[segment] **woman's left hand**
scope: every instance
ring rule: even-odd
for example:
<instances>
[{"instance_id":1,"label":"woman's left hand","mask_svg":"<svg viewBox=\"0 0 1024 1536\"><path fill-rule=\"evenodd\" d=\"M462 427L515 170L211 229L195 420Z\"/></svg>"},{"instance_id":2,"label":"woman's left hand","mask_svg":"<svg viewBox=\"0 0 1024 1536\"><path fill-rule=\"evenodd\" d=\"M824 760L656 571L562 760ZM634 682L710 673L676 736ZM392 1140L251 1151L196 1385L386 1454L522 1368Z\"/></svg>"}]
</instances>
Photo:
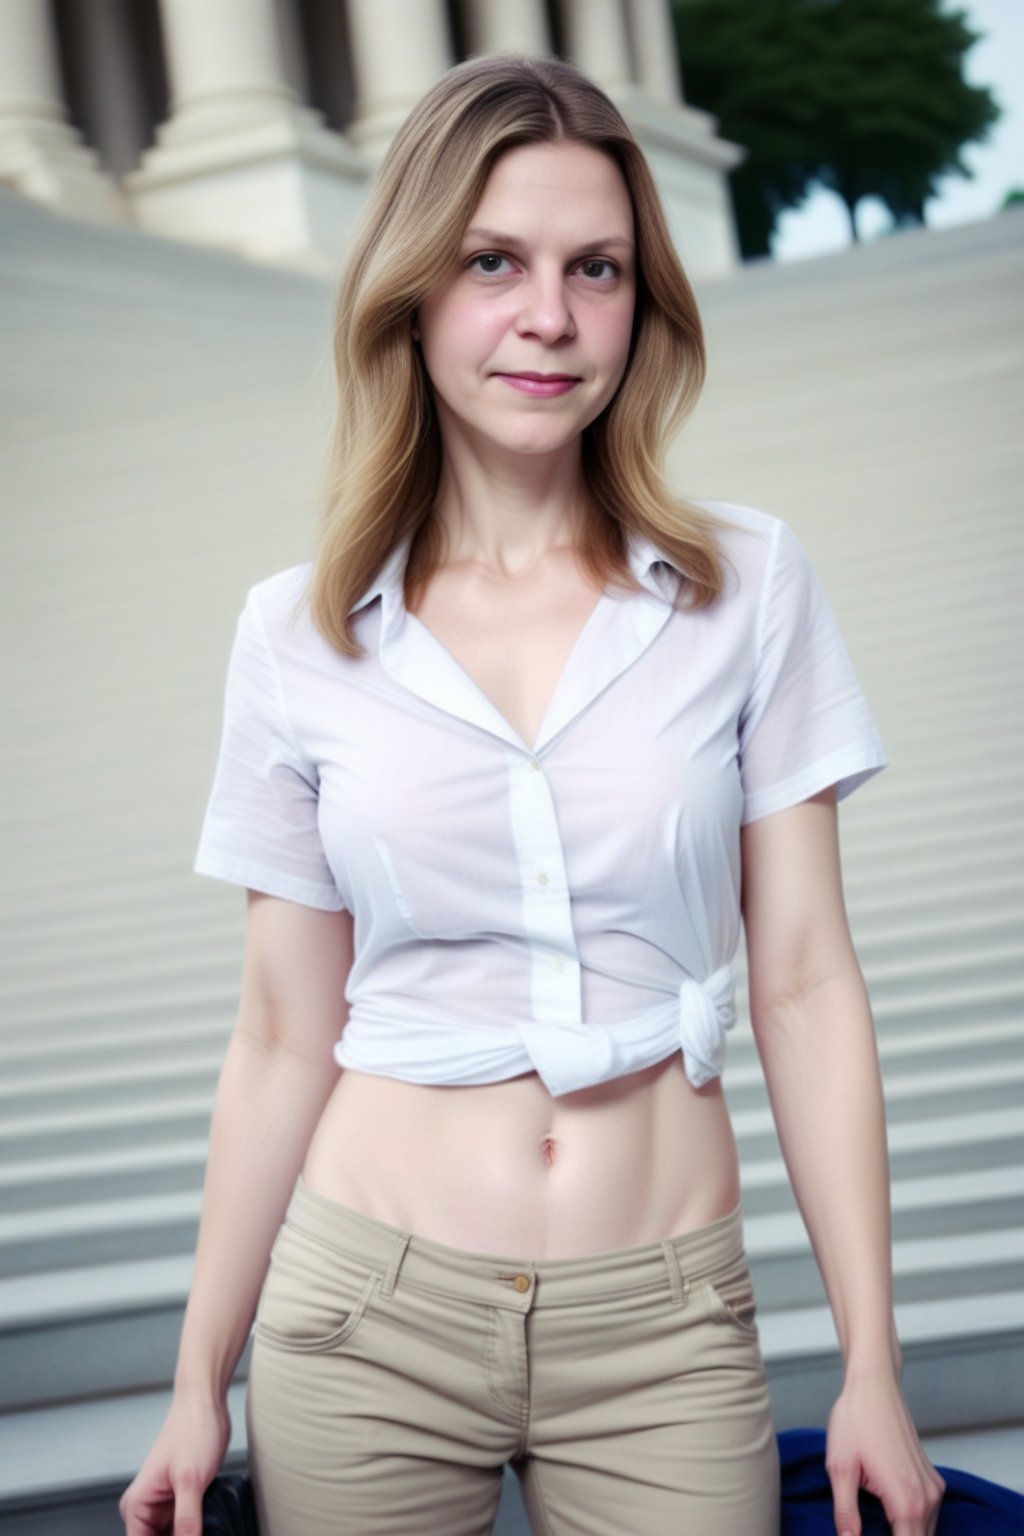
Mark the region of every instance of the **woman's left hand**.
<instances>
[{"instance_id":1,"label":"woman's left hand","mask_svg":"<svg viewBox=\"0 0 1024 1536\"><path fill-rule=\"evenodd\" d=\"M827 1435L826 1467L832 1486L837 1536L861 1536L862 1525L858 1507L858 1490L861 1486L881 1501L894 1536L935 1536L945 1483L923 1453L896 1377L885 1371L872 1381L847 1382L830 1414Z\"/></svg>"}]
</instances>

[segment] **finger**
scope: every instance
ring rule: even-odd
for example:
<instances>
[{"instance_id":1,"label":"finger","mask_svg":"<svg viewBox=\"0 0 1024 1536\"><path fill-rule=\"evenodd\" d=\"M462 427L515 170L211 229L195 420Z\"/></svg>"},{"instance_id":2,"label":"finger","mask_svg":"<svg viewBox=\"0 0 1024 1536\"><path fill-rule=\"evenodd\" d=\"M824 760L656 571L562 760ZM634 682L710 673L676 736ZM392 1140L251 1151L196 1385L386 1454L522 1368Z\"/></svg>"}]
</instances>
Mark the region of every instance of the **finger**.
<instances>
[{"instance_id":1,"label":"finger","mask_svg":"<svg viewBox=\"0 0 1024 1536\"><path fill-rule=\"evenodd\" d=\"M835 1527L838 1536L861 1536L861 1522L858 1503L859 1480L853 1467L827 1468L832 1487Z\"/></svg>"},{"instance_id":2,"label":"finger","mask_svg":"<svg viewBox=\"0 0 1024 1536\"><path fill-rule=\"evenodd\" d=\"M170 1502L159 1502L153 1506L139 1505L126 1492L119 1504L119 1512L125 1525L125 1536L156 1536L171 1529L172 1507Z\"/></svg>"},{"instance_id":3,"label":"finger","mask_svg":"<svg viewBox=\"0 0 1024 1536\"><path fill-rule=\"evenodd\" d=\"M887 1507L886 1512L891 1524L893 1536L934 1536L937 1528L941 1498L945 1485L938 1487L941 1480L936 1478L905 1496L900 1507L890 1511Z\"/></svg>"},{"instance_id":4,"label":"finger","mask_svg":"<svg viewBox=\"0 0 1024 1536\"><path fill-rule=\"evenodd\" d=\"M886 1511L891 1524L892 1536L927 1536L930 1527L929 1514L922 1501L910 1500L904 1509L892 1512Z\"/></svg>"},{"instance_id":5,"label":"finger","mask_svg":"<svg viewBox=\"0 0 1024 1536\"><path fill-rule=\"evenodd\" d=\"M175 1489L175 1508L173 1530L173 1536L202 1536L202 1496L203 1490L194 1474L185 1474L177 1481Z\"/></svg>"},{"instance_id":6,"label":"finger","mask_svg":"<svg viewBox=\"0 0 1024 1536\"><path fill-rule=\"evenodd\" d=\"M932 1468L935 1486L936 1503L927 1527L927 1536L937 1536L941 1505L946 1489L946 1483L936 1469Z\"/></svg>"}]
</instances>

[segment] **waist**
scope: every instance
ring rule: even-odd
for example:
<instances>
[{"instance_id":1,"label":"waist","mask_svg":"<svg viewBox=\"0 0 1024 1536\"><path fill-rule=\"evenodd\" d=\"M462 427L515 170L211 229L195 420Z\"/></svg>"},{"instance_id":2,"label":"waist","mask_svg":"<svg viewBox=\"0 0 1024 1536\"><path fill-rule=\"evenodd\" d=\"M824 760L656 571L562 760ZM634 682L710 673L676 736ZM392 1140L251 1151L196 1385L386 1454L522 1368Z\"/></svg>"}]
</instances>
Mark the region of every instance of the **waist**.
<instances>
[{"instance_id":1,"label":"waist","mask_svg":"<svg viewBox=\"0 0 1024 1536\"><path fill-rule=\"evenodd\" d=\"M479 1252L451 1246L371 1217L317 1193L300 1178L291 1199L285 1227L380 1274L392 1284L408 1285L473 1302L517 1308L573 1306L594 1296L637 1292L665 1285L685 1288L744 1261L741 1209L737 1203L725 1216L688 1233L633 1246L566 1258L538 1258L527 1252Z\"/></svg>"},{"instance_id":2,"label":"waist","mask_svg":"<svg viewBox=\"0 0 1024 1536\"><path fill-rule=\"evenodd\" d=\"M563 1099L553 1099L535 1072L492 1084L454 1088L415 1084L353 1070L343 1071L311 1142L303 1172L305 1183L325 1196L399 1228L467 1249L565 1256L629 1246L690 1231L726 1214L739 1199L738 1159L727 1106L718 1083L695 1094L677 1052L652 1068Z\"/></svg>"}]
</instances>

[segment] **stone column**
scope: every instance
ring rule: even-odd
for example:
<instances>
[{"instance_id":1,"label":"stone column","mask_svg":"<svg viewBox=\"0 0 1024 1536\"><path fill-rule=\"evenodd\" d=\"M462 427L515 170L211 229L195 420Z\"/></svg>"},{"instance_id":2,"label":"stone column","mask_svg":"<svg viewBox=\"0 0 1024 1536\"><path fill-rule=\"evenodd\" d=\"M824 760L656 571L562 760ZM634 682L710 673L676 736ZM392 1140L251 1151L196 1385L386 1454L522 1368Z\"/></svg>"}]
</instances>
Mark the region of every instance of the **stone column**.
<instances>
[{"instance_id":1,"label":"stone column","mask_svg":"<svg viewBox=\"0 0 1024 1536\"><path fill-rule=\"evenodd\" d=\"M681 89L676 42L667 0L627 0L628 13L639 87L653 100L669 105L678 105L681 99Z\"/></svg>"},{"instance_id":2,"label":"stone column","mask_svg":"<svg viewBox=\"0 0 1024 1536\"><path fill-rule=\"evenodd\" d=\"M35 0L0 0L0 181L63 214L102 221L118 221L124 214L115 186L100 170L96 158L68 123L62 96L55 40L51 30L50 6Z\"/></svg>"},{"instance_id":3,"label":"stone column","mask_svg":"<svg viewBox=\"0 0 1024 1536\"><path fill-rule=\"evenodd\" d=\"M621 0L564 0L563 11L567 50L571 60L612 96L620 96L628 92L632 83L631 77L629 40Z\"/></svg>"},{"instance_id":4,"label":"stone column","mask_svg":"<svg viewBox=\"0 0 1024 1536\"><path fill-rule=\"evenodd\" d=\"M544 0L520 0L514 5L507 0L469 0L465 14L467 42L471 52L550 53L552 48Z\"/></svg>"},{"instance_id":5,"label":"stone column","mask_svg":"<svg viewBox=\"0 0 1024 1536\"><path fill-rule=\"evenodd\" d=\"M172 93L172 117L161 133L164 141L189 139L238 126L282 118L295 106L295 98L286 83L278 51L273 0L162 0L161 14Z\"/></svg>"},{"instance_id":6,"label":"stone column","mask_svg":"<svg viewBox=\"0 0 1024 1536\"><path fill-rule=\"evenodd\" d=\"M256 259L334 273L361 199L369 164L338 135L325 128L319 115L300 104L287 82L279 49L275 0L160 0L171 87L172 116L158 131L157 143L126 183L140 223L159 233L197 243L228 246Z\"/></svg>"},{"instance_id":7,"label":"stone column","mask_svg":"<svg viewBox=\"0 0 1024 1536\"><path fill-rule=\"evenodd\" d=\"M356 115L349 131L353 142L373 159L379 159L410 109L452 63L444 0L348 0L349 29L356 75Z\"/></svg>"},{"instance_id":8,"label":"stone column","mask_svg":"<svg viewBox=\"0 0 1024 1536\"><path fill-rule=\"evenodd\" d=\"M738 266L738 248L728 187L728 173L744 157L742 149L718 138L716 119L683 103L670 75L675 53L666 0L630 0L629 12L638 80L631 79L629 35L624 0L562 0L568 50L574 61L615 99L645 151L679 252L691 277L723 276Z\"/></svg>"}]
</instances>

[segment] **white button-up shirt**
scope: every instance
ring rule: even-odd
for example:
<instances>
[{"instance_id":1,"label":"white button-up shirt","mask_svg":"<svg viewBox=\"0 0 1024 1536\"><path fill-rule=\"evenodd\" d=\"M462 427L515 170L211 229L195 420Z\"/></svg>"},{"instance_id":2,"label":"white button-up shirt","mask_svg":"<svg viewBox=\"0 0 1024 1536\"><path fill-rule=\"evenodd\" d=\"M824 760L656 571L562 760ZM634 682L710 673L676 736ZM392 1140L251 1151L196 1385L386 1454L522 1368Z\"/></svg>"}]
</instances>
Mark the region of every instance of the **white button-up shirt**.
<instances>
[{"instance_id":1,"label":"white button-up shirt","mask_svg":"<svg viewBox=\"0 0 1024 1536\"><path fill-rule=\"evenodd\" d=\"M479 1085L536 1070L555 1096L641 1069L682 1048L687 1076L698 1087L721 1073L734 1006L731 964L740 933L740 826L835 784L841 798L885 763L884 752L828 604L800 545L782 522L744 507L704 504L735 525L721 536L727 586L713 605L695 612L673 605L681 575L646 541L632 539L628 559L641 590L606 587L573 648L535 742L529 746L402 599L407 543L398 548L356 608L355 629L366 655L343 657L318 633L305 602L311 567L295 567L253 587L240 618L229 669L220 755L195 867L199 871L318 908L353 912L356 953L345 991L351 1010L334 1055L341 1066L422 1083Z\"/></svg>"}]
</instances>

